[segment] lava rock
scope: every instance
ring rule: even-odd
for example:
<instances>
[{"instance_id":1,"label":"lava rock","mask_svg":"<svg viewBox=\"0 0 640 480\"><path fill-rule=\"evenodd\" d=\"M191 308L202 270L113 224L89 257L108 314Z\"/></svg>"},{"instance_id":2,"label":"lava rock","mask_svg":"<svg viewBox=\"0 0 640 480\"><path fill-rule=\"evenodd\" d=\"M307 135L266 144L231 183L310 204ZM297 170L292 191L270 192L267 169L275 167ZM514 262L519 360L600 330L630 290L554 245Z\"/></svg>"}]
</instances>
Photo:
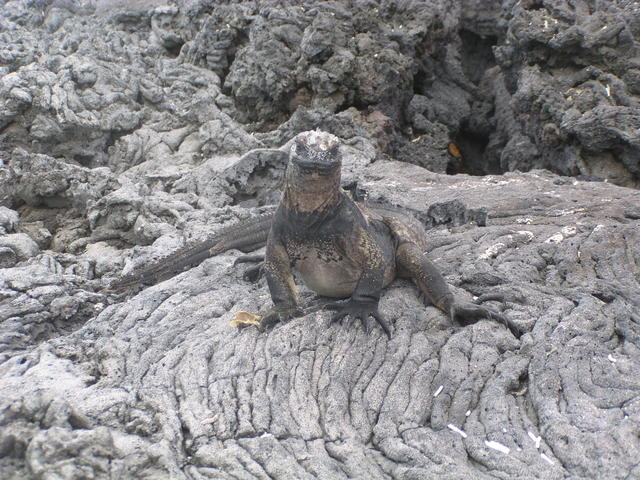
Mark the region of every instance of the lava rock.
<instances>
[{"instance_id":1,"label":"lava rock","mask_svg":"<svg viewBox=\"0 0 640 480\"><path fill-rule=\"evenodd\" d=\"M639 187L638 147L640 72L636 54L640 12L632 2L430 0L413 2L213 1L206 0L85 2L10 0L0 8L0 318L0 469L7 478L262 478L623 479L640 477L638 439L640 420L640 240ZM269 209L278 201L289 142L297 133L319 127L343 139L343 182L358 199L406 208L427 227L429 255L457 294L499 308L526 332L519 341L495 321L457 325L434 307L424 305L412 283L399 279L384 291L380 307L394 329L390 340L376 327L367 332L349 320L337 325L323 309L265 331L228 326L237 311L262 312L272 303L264 278L247 284L237 251L228 251L160 284L123 293L107 289L113 279L225 226ZM301 287L300 303L315 306L317 297Z\"/></svg>"}]
</instances>

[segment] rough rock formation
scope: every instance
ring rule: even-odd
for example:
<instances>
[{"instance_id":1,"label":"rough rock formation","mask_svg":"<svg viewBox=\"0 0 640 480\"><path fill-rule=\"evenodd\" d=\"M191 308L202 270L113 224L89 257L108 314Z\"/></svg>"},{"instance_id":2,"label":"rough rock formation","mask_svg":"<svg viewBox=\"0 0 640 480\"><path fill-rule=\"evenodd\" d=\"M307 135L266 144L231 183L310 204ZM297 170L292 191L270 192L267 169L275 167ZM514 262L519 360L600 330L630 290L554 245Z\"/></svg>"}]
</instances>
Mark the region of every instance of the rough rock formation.
<instances>
[{"instance_id":1,"label":"rough rock formation","mask_svg":"<svg viewBox=\"0 0 640 480\"><path fill-rule=\"evenodd\" d=\"M229 3L189 0L175 2L24 0L3 2L0 15L0 479L152 478L156 479L259 478L640 479L640 192L640 151L639 68L636 52L640 13L636 2L621 0L479 0L322 2L272 1ZM411 283L397 280L384 294L380 308L394 327L391 341L378 328L367 334L355 323L331 324L323 310L265 331L228 326L236 311L259 312L271 303L265 282L247 283L232 250L174 278L128 296L104 291L110 279L276 203L290 138L313 127L329 131L344 139L344 183L358 195L407 208L429 227L430 255L459 294L485 297L528 331L519 341L494 321L455 326L434 307L424 307ZM316 297L303 289L303 303L312 304Z\"/></svg>"}]
</instances>

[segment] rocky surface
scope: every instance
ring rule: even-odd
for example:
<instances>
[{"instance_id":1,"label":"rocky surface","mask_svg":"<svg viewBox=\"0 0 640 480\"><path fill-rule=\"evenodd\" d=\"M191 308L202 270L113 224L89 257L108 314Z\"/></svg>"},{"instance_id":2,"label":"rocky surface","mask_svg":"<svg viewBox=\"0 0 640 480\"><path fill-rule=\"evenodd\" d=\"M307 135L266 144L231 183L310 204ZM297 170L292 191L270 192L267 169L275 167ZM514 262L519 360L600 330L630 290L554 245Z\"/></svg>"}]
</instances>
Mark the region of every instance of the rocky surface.
<instances>
[{"instance_id":1,"label":"rocky surface","mask_svg":"<svg viewBox=\"0 0 640 480\"><path fill-rule=\"evenodd\" d=\"M392 2L249 2L222 4L193 0L175 2L23 0L0 5L0 478L4 479L153 478L259 478L640 479L640 192L640 174L637 42L640 10L633 1L543 0ZM430 254L458 294L482 297L517 321L527 332L519 341L498 324L453 325L436 309L424 306L410 282L398 281L385 291L380 307L394 327L391 341L376 327L369 334L353 323L332 324L322 310L265 332L228 326L236 311L260 312L271 302L264 279L252 285L241 278L246 266L232 266L240 252L230 251L163 283L126 296L103 290L114 277L277 202L288 142L297 132L322 127L344 139L344 183L358 195L410 209L429 228ZM303 303L312 304L316 297L302 289Z\"/></svg>"}]
</instances>

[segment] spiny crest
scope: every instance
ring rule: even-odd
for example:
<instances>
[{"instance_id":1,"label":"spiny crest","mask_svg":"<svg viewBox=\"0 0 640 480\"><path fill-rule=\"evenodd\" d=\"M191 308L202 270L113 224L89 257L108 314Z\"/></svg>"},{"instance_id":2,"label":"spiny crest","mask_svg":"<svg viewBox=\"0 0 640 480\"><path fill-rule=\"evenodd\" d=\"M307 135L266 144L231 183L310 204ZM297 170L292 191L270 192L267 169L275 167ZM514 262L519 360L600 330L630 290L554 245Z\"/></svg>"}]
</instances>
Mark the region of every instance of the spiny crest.
<instances>
[{"instance_id":1,"label":"spiny crest","mask_svg":"<svg viewBox=\"0 0 640 480\"><path fill-rule=\"evenodd\" d=\"M327 151L335 149L341 144L340 139L333 134L317 129L300 133L296 138L296 144L306 149L310 149L318 151Z\"/></svg>"}]
</instances>

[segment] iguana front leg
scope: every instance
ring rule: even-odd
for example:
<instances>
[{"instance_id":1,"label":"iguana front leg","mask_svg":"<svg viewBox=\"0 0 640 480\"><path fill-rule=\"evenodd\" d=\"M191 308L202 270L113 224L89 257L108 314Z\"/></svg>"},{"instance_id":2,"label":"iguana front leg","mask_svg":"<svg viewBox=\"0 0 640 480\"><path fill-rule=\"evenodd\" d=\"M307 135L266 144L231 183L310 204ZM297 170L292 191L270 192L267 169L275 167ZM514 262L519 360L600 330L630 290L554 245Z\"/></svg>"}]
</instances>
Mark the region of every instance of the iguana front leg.
<instances>
[{"instance_id":1,"label":"iguana front leg","mask_svg":"<svg viewBox=\"0 0 640 480\"><path fill-rule=\"evenodd\" d=\"M272 236L268 240L264 263L263 267L274 306L274 307L263 316L260 322L262 326L267 326L272 325L280 321L285 321L303 314L297 304L297 291L291 268L291 260L283 244L276 238Z\"/></svg>"},{"instance_id":2,"label":"iguana front leg","mask_svg":"<svg viewBox=\"0 0 640 480\"><path fill-rule=\"evenodd\" d=\"M391 335L389 326L385 319L378 309L381 292L383 287L386 265L384 254L382 249L368 233L361 231L356 255L360 257L363 268L360 278L352 295L347 301L330 303L326 305L326 309L336 310L332 317L331 321L338 321L348 316L366 322L369 316L373 317L390 339Z\"/></svg>"},{"instance_id":3,"label":"iguana front leg","mask_svg":"<svg viewBox=\"0 0 640 480\"><path fill-rule=\"evenodd\" d=\"M410 242L400 244L396 252L396 259L399 266L406 270L415 279L423 293L428 297L432 304L449 314L452 320L457 320L463 323L470 323L483 318L493 319L505 325L518 339L522 333L518 326L513 323L509 318L490 308L456 299L450 290L448 285L435 265L426 257L418 246Z\"/></svg>"}]
</instances>

